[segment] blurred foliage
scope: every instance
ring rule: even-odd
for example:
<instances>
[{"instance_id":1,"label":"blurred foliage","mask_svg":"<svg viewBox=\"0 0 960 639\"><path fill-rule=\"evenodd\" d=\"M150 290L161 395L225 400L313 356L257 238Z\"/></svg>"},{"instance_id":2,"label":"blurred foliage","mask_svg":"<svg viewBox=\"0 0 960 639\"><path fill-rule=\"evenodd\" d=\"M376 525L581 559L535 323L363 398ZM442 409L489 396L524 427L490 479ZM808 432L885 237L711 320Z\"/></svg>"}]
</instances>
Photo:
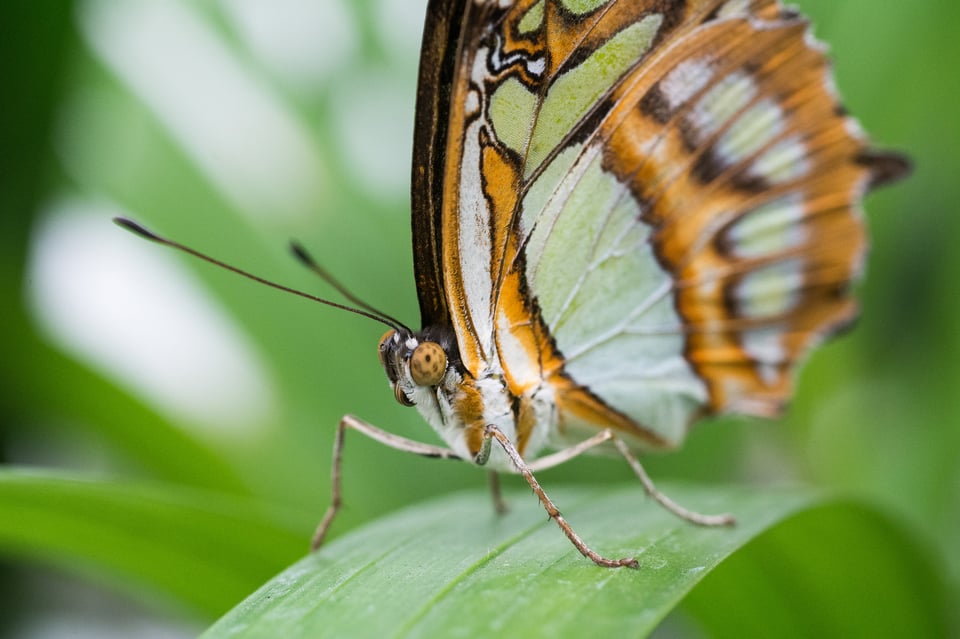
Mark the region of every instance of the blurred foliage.
<instances>
[{"instance_id":1,"label":"blurred foliage","mask_svg":"<svg viewBox=\"0 0 960 639\"><path fill-rule=\"evenodd\" d=\"M346 17L353 43L307 88L266 62L236 21L237 1L173 3L195 17L274 104L301 127L319 160L314 195L297 217L266 206L252 214L203 169L158 103L134 87L98 47L90 16L147 3L129 0L77 2L11 0L0 5L3 116L0 120L0 280L5 316L0 364L0 454L9 465L65 468L76 481L95 480L119 501L146 482L159 502L254 504L248 518L285 536L298 529L306 546L311 520L327 506L329 461L335 424L347 412L414 439L435 440L417 415L394 402L373 354L381 326L270 291L193 261L181 260L211 301L231 315L263 359L281 407L253 442L201 433L130 394L126 385L51 342L30 311L27 265L39 224L64 199L120 207L157 230L264 276L324 295L328 292L286 254L285 243L294 236L361 297L414 325L417 319L405 185L410 151L395 141L410 138L422 2L319 2L322 11ZM866 203L873 242L865 279L859 290L864 313L855 330L818 351L803 370L791 411L779 424L723 417L697 427L684 450L646 462L653 477L763 485L796 479L870 501L907 529L960 596L960 394L960 252L951 249L960 234L958 169L960 77L947 66L960 58L960 42L954 36L960 7L940 0L915 3L803 0L799 7L814 19L817 37L829 43L843 100L880 146L905 150L917 166L910 180L872 195ZM482 472L460 465L408 457L356 437L348 442L344 467L347 508L334 530L336 535L405 504L483 482ZM24 571L38 562L76 571L77 547L3 543L2 589L15 599ZM626 482L630 470L607 459L584 459L543 474L544 485ZM134 566L92 561L82 574L124 592L149 579ZM164 528L133 527L143 539L139 566L163 561ZM161 51L188 76L192 66L172 37ZM139 519L150 502L133 509L111 504L118 524ZM220 608L183 599L203 621L211 621ZM757 571L734 566L727 575L745 589ZM279 571L294 557L279 551L259 576ZM191 98L201 105L214 98L197 86ZM695 596L687 614L708 618ZM237 524L221 531L224 539L236 533ZM144 253L163 250L143 242Z\"/></svg>"}]
</instances>

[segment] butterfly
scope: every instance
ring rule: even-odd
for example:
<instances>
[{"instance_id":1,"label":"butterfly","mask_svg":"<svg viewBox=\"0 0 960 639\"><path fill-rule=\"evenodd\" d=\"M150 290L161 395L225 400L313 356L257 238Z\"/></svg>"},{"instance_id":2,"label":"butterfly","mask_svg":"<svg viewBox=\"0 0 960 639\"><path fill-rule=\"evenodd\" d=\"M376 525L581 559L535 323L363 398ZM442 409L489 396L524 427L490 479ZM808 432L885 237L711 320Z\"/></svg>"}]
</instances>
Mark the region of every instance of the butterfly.
<instances>
[{"instance_id":1,"label":"butterfly","mask_svg":"<svg viewBox=\"0 0 960 639\"><path fill-rule=\"evenodd\" d=\"M350 415L342 418L334 444L333 499L312 541L319 548L341 504L340 472L345 431L353 429L395 448L431 457L465 460L496 472L521 473L576 549L601 567L638 566L636 558L605 558L580 539L533 475L588 451L614 450L628 460L649 496L695 525L726 525L731 515L704 515L684 509L657 490L636 458L641 452L679 447L692 424L703 416L724 413L776 417L790 396L796 366L810 349L851 322L858 311L849 289L862 268L866 244L860 201L868 190L907 175L910 165L902 155L872 150L856 122L839 103L824 47L813 38L806 18L772 0L429 0L421 53L412 172L412 236L421 328L417 331L356 299L333 282L365 314L391 327L379 343L379 357L397 401L417 409L448 446L440 447L401 438ZM131 230L183 249L129 221L120 221ZM333 281L302 249L296 248L300 260Z\"/></svg>"}]
</instances>

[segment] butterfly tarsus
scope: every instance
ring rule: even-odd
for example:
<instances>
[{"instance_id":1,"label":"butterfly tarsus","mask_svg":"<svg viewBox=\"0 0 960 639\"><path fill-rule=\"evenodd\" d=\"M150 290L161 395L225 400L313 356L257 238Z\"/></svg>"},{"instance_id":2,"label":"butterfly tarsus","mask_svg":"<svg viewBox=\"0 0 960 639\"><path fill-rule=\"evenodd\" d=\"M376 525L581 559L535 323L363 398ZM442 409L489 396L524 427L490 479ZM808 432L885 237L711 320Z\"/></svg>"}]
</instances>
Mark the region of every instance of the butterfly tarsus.
<instances>
[{"instance_id":1,"label":"butterfly tarsus","mask_svg":"<svg viewBox=\"0 0 960 639\"><path fill-rule=\"evenodd\" d=\"M496 425L488 424L484 430L485 443L496 439L499 444L508 456L518 472L523 476L539 499L547 512L549 518L554 520L567 537L580 553L598 565L604 567L622 567L639 568L639 562L634 558L609 559L593 551L572 528L542 488L510 440Z\"/></svg>"},{"instance_id":2,"label":"butterfly tarsus","mask_svg":"<svg viewBox=\"0 0 960 639\"><path fill-rule=\"evenodd\" d=\"M693 524L708 527L731 526L736 523L735 517L727 513L709 515L696 512L683 507L678 504L657 489L639 461L622 439L612 435L612 440L617 449L626 460L642 484L646 493L660 505L673 514Z\"/></svg>"},{"instance_id":3,"label":"butterfly tarsus","mask_svg":"<svg viewBox=\"0 0 960 639\"><path fill-rule=\"evenodd\" d=\"M658 490L642 465L623 440L617 437L610 429L606 429L570 447L540 458L528 465L531 472L536 472L554 467L568 461L605 442L612 442L630 466L641 483L646 493L663 508L682 519L696 525L707 526L727 526L735 524L735 518L729 514L707 515L690 510L678 504Z\"/></svg>"}]
</instances>

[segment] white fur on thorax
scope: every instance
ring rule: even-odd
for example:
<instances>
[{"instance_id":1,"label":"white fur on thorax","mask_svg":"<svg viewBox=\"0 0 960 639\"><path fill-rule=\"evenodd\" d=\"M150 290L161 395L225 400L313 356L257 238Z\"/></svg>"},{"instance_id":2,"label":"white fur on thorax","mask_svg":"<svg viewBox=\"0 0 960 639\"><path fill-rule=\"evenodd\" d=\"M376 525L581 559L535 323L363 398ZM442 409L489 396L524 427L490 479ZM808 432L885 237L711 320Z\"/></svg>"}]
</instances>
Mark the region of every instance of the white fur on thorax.
<instances>
[{"instance_id":1,"label":"white fur on thorax","mask_svg":"<svg viewBox=\"0 0 960 639\"><path fill-rule=\"evenodd\" d=\"M412 382L408 362L402 373L401 386L420 414L454 452L469 463L474 461L466 442L466 425L454 410L453 405L463 378L453 367L449 367L440 384L435 387L418 386ZM511 406L509 391L499 371L491 367L484 370L474 383L481 393L484 424L494 424L516 445L516 425ZM536 425L526 447L526 458L530 459L548 443L550 424L555 420L550 387L546 386L532 396ZM517 473L516 469L498 443L494 442L491 448L491 453L485 467L501 472Z\"/></svg>"}]
</instances>

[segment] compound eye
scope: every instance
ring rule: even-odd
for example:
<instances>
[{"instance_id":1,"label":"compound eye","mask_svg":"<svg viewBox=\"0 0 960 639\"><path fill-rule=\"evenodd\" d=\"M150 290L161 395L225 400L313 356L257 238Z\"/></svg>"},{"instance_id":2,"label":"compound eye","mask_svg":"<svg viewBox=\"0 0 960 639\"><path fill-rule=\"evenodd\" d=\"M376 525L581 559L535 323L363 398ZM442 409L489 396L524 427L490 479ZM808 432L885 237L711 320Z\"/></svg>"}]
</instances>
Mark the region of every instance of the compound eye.
<instances>
[{"instance_id":1,"label":"compound eye","mask_svg":"<svg viewBox=\"0 0 960 639\"><path fill-rule=\"evenodd\" d=\"M381 365L385 367L385 359L384 355L386 346L388 341L391 340L397 331L392 329L384 333L379 342L378 347L378 355Z\"/></svg>"},{"instance_id":2,"label":"compound eye","mask_svg":"<svg viewBox=\"0 0 960 639\"><path fill-rule=\"evenodd\" d=\"M433 386L439 384L445 374L447 363L446 355L442 347L434 342L422 342L416 348L412 354L410 361L410 371L413 381L420 386Z\"/></svg>"},{"instance_id":3,"label":"compound eye","mask_svg":"<svg viewBox=\"0 0 960 639\"><path fill-rule=\"evenodd\" d=\"M395 395L395 399L402 405L407 407L414 406L414 404L406 395L401 388L399 383L393 385Z\"/></svg>"}]
</instances>

